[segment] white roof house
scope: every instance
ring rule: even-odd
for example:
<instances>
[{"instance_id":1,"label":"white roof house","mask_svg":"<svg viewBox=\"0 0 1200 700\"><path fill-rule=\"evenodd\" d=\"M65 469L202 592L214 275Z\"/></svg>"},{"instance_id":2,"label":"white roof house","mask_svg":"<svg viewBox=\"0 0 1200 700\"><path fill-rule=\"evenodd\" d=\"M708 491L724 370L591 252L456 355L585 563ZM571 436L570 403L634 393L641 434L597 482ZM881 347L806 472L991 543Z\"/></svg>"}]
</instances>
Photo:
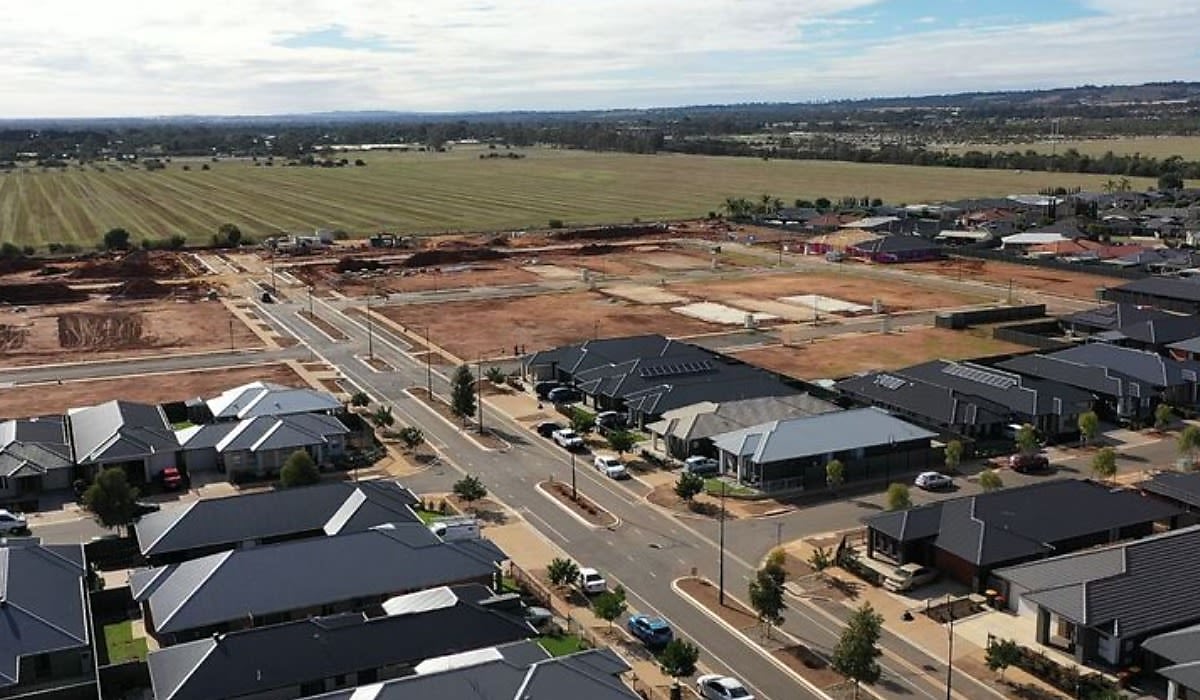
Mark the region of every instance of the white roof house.
<instances>
[{"instance_id":1,"label":"white roof house","mask_svg":"<svg viewBox=\"0 0 1200 700\"><path fill-rule=\"evenodd\" d=\"M1001 239L1002 243L1002 247L1050 244L1069 241L1070 239L1060 233L1047 232L1043 233L1025 232L1006 236Z\"/></svg>"}]
</instances>

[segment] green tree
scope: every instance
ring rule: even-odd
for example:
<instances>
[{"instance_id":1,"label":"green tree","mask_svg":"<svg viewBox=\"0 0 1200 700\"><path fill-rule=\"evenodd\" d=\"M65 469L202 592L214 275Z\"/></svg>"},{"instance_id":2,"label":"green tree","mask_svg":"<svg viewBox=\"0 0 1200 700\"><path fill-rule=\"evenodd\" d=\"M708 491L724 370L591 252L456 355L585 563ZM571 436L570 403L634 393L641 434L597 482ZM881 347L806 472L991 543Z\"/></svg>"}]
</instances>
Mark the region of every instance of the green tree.
<instances>
[{"instance_id":1,"label":"green tree","mask_svg":"<svg viewBox=\"0 0 1200 700\"><path fill-rule=\"evenodd\" d=\"M1180 433L1177 439L1178 448L1181 455L1194 462L1195 451L1200 447L1200 428L1193 425L1187 425Z\"/></svg>"},{"instance_id":2,"label":"green tree","mask_svg":"<svg viewBox=\"0 0 1200 700\"><path fill-rule=\"evenodd\" d=\"M1019 428L1016 434L1015 444L1018 450L1024 454L1029 454L1035 452L1039 446L1036 430L1033 425L1026 423Z\"/></svg>"},{"instance_id":3,"label":"green tree","mask_svg":"<svg viewBox=\"0 0 1200 700\"><path fill-rule=\"evenodd\" d=\"M704 480L700 475L685 471L681 471L674 487L674 491L681 499L690 504L695 496L702 492L705 486Z\"/></svg>"},{"instance_id":4,"label":"green tree","mask_svg":"<svg viewBox=\"0 0 1200 700\"><path fill-rule=\"evenodd\" d=\"M1111 447L1103 447L1093 457L1091 468L1093 474L1098 478L1102 480L1109 480L1116 476L1117 470L1117 456L1115 450Z\"/></svg>"},{"instance_id":5,"label":"green tree","mask_svg":"<svg viewBox=\"0 0 1200 700\"><path fill-rule=\"evenodd\" d=\"M367 407L370 402L369 396L364 392L360 390L352 394L350 401L351 405L357 407Z\"/></svg>"},{"instance_id":6,"label":"green tree","mask_svg":"<svg viewBox=\"0 0 1200 700\"><path fill-rule=\"evenodd\" d=\"M820 572L834 565L834 552L828 547L817 546L805 562L816 571Z\"/></svg>"},{"instance_id":7,"label":"green tree","mask_svg":"<svg viewBox=\"0 0 1200 700\"><path fill-rule=\"evenodd\" d=\"M476 412L476 389L474 376L466 365L460 365L456 370L452 378L451 397L451 412L465 423Z\"/></svg>"},{"instance_id":8,"label":"green tree","mask_svg":"<svg viewBox=\"0 0 1200 700\"><path fill-rule=\"evenodd\" d=\"M1021 654L1020 646L1013 640L999 639L990 643L986 650L985 658L988 668L994 671L999 671L1001 682L1004 678L1004 673L1008 667L1014 665L1020 660Z\"/></svg>"},{"instance_id":9,"label":"green tree","mask_svg":"<svg viewBox=\"0 0 1200 700\"><path fill-rule=\"evenodd\" d=\"M664 647L658 658L662 671L673 678L678 678L693 675L696 670L696 664L699 658L699 649L693 644L680 638L675 638Z\"/></svg>"},{"instance_id":10,"label":"green tree","mask_svg":"<svg viewBox=\"0 0 1200 700\"><path fill-rule=\"evenodd\" d=\"M285 488L315 484L320 481L320 473L314 461L307 451L301 449L293 452L286 460L280 471L280 483Z\"/></svg>"},{"instance_id":11,"label":"green tree","mask_svg":"<svg viewBox=\"0 0 1200 700\"><path fill-rule=\"evenodd\" d=\"M595 416L589 412L573 406L570 418L571 427L576 433L585 434L591 432L595 425Z\"/></svg>"},{"instance_id":12,"label":"green tree","mask_svg":"<svg viewBox=\"0 0 1200 700\"><path fill-rule=\"evenodd\" d=\"M230 223L225 223L218 228L219 244L226 247L237 247L240 243L242 239L242 233L237 225Z\"/></svg>"},{"instance_id":13,"label":"green tree","mask_svg":"<svg viewBox=\"0 0 1200 700\"><path fill-rule=\"evenodd\" d=\"M111 529L116 529L129 526L133 521L138 490L130 485L125 470L119 466L105 469L97 475L96 479L83 493L83 505L101 526Z\"/></svg>"},{"instance_id":14,"label":"green tree","mask_svg":"<svg viewBox=\"0 0 1200 700\"><path fill-rule=\"evenodd\" d=\"M495 366L490 366L485 372L485 376L491 384L498 387L504 385L506 378L506 376L502 368Z\"/></svg>"},{"instance_id":15,"label":"green tree","mask_svg":"<svg viewBox=\"0 0 1200 700\"><path fill-rule=\"evenodd\" d=\"M474 475L467 475L455 482L452 487L452 491L456 495L463 501L469 504L486 497L488 492L486 488L478 477Z\"/></svg>"},{"instance_id":16,"label":"green tree","mask_svg":"<svg viewBox=\"0 0 1200 700\"><path fill-rule=\"evenodd\" d=\"M620 617L628 607L624 590L619 587L613 591L606 591L595 598L592 603L593 612L601 619L608 622L610 629L613 621Z\"/></svg>"},{"instance_id":17,"label":"green tree","mask_svg":"<svg viewBox=\"0 0 1200 700\"><path fill-rule=\"evenodd\" d=\"M547 567L547 577L552 585L559 587L563 587L571 585L579 577L579 568L577 564L569 559L557 557L550 561Z\"/></svg>"},{"instance_id":18,"label":"green tree","mask_svg":"<svg viewBox=\"0 0 1200 700\"><path fill-rule=\"evenodd\" d=\"M127 250L130 246L130 235L128 231L123 228L113 228L106 232L103 237L103 247L107 250Z\"/></svg>"},{"instance_id":19,"label":"green tree","mask_svg":"<svg viewBox=\"0 0 1200 700\"><path fill-rule=\"evenodd\" d=\"M893 483L889 485L886 494L886 509L890 511L901 510L909 508L912 506L910 491L907 485L900 483Z\"/></svg>"},{"instance_id":20,"label":"green tree","mask_svg":"<svg viewBox=\"0 0 1200 700\"><path fill-rule=\"evenodd\" d=\"M877 660L882 653L878 646L883 620L882 616L875 611L868 602L864 604L852 613L833 652L831 663L834 670L854 682L854 696L857 700L860 684L874 685L882 673Z\"/></svg>"},{"instance_id":21,"label":"green tree","mask_svg":"<svg viewBox=\"0 0 1200 700\"><path fill-rule=\"evenodd\" d=\"M756 612L759 622L763 624L765 635L769 638L771 626L782 624L784 619L782 613L785 607L782 570L769 563L755 573L755 577L749 584L749 597L751 606Z\"/></svg>"},{"instance_id":22,"label":"green tree","mask_svg":"<svg viewBox=\"0 0 1200 700\"><path fill-rule=\"evenodd\" d=\"M827 463L825 469L827 486L830 490L835 491L843 485L845 480L845 469L843 464L840 460L834 459Z\"/></svg>"},{"instance_id":23,"label":"green tree","mask_svg":"<svg viewBox=\"0 0 1200 700\"><path fill-rule=\"evenodd\" d=\"M996 470L992 469L988 469L980 473L978 479L980 487L985 491L993 491L1003 487L1003 480Z\"/></svg>"},{"instance_id":24,"label":"green tree","mask_svg":"<svg viewBox=\"0 0 1200 700\"><path fill-rule=\"evenodd\" d=\"M944 449L944 461L946 469L951 472L956 471L961 463L964 449L961 441L955 439L948 442Z\"/></svg>"},{"instance_id":25,"label":"green tree","mask_svg":"<svg viewBox=\"0 0 1200 700\"><path fill-rule=\"evenodd\" d=\"M636 442L636 438L631 432L624 430L613 430L608 433L606 437L607 442L610 448L622 455L626 452L630 451Z\"/></svg>"},{"instance_id":26,"label":"green tree","mask_svg":"<svg viewBox=\"0 0 1200 700\"><path fill-rule=\"evenodd\" d=\"M392 407L381 405L371 415L371 419L377 426L384 427L389 427L395 424L395 419L392 412Z\"/></svg>"},{"instance_id":27,"label":"green tree","mask_svg":"<svg viewBox=\"0 0 1200 700\"><path fill-rule=\"evenodd\" d=\"M1079 415L1077 422L1081 437L1085 444L1090 444L1099 433L1099 418L1094 411L1088 411Z\"/></svg>"},{"instance_id":28,"label":"green tree","mask_svg":"<svg viewBox=\"0 0 1200 700\"><path fill-rule=\"evenodd\" d=\"M1183 189L1184 185L1184 180L1178 171L1171 171L1163 174L1157 179L1157 187L1159 191L1166 191Z\"/></svg>"},{"instance_id":29,"label":"green tree","mask_svg":"<svg viewBox=\"0 0 1200 700\"><path fill-rule=\"evenodd\" d=\"M406 447L411 450L421 445L426 440L421 429L415 426L406 426L399 431L399 437Z\"/></svg>"},{"instance_id":30,"label":"green tree","mask_svg":"<svg viewBox=\"0 0 1200 700\"><path fill-rule=\"evenodd\" d=\"M1171 406L1165 403L1160 403L1156 408L1154 414L1154 428L1161 431L1166 429L1174 420L1174 412Z\"/></svg>"}]
</instances>

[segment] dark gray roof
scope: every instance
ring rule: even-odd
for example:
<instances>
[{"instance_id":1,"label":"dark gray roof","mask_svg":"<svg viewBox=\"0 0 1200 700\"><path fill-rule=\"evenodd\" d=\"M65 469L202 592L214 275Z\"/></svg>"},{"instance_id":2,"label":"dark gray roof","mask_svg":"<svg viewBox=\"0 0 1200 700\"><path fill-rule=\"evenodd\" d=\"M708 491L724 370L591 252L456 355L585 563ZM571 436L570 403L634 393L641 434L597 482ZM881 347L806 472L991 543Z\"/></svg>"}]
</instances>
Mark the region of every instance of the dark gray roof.
<instances>
[{"instance_id":1,"label":"dark gray roof","mask_svg":"<svg viewBox=\"0 0 1200 700\"><path fill-rule=\"evenodd\" d=\"M1194 508L1200 508L1200 472L1185 472L1163 471L1153 475L1150 479L1137 484L1137 487L1144 491L1168 498Z\"/></svg>"},{"instance_id":2,"label":"dark gray roof","mask_svg":"<svg viewBox=\"0 0 1200 700\"><path fill-rule=\"evenodd\" d=\"M1200 353L1200 336L1197 336L1180 341L1168 344L1166 347L1170 349L1193 353Z\"/></svg>"},{"instance_id":3,"label":"dark gray roof","mask_svg":"<svg viewBox=\"0 0 1200 700\"><path fill-rule=\"evenodd\" d=\"M1060 317L1060 321L1067 323L1103 330L1115 330L1150 320L1176 317L1176 315L1153 307L1126 303L1117 303L1074 313Z\"/></svg>"},{"instance_id":4,"label":"dark gray roof","mask_svg":"<svg viewBox=\"0 0 1200 700\"><path fill-rule=\"evenodd\" d=\"M1018 356L996 364L997 367L1024 375L1052 380L1100 395L1112 397L1149 397L1154 395L1154 387L1143 383L1104 366L1075 362L1065 358L1035 354Z\"/></svg>"},{"instance_id":5,"label":"dark gray roof","mask_svg":"<svg viewBox=\"0 0 1200 700\"><path fill-rule=\"evenodd\" d=\"M1200 624L1153 636L1142 643L1141 647L1176 664L1195 663L1200 663Z\"/></svg>"},{"instance_id":6,"label":"dark gray roof","mask_svg":"<svg viewBox=\"0 0 1200 700\"><path fill-rule=\"evenodd\" d=\"M179 445L164 414L158 406L116 400L73 411L68 414L75 460L80 463L106 462L136 460L164 452L177 452Z\"/></svg>"},{"instance_id":7,"label":"dark gray roof","mask_svg":"<svg viewBox=\"0 0 1200 700\"><path fill-rule=\"evenodd\" d=\"M439 698L461 700L636 700L640 697L622 683L619 675L631 668L610 649L591 649L566 656L530 661L521 644L521 658L514 658L501 647L505 658L449 670L407 677L318 696L322 700L408 700L412 698Z\"/></svg>"},{"instance_id":8,"label":"dark gray roof","mask_svg":"<svg viewBox=\"0 0 1200 700\"><path fill-rule=\"evenodd\" d=\"M0 545L0 672L0 688L17 684L23 680L18 677L21 657L80 647L89 647L89 639L84 600L86 567L82 545L43 545L35 538L10 538Z\"/></svg>"},{"instance_id":9,"label":"dark gray roof","mask_svg":"<svg viewBox=\"0 0 1200 700\"><path fill-rule=\"evenodd\" d=\"M73 466L70 447L67 443L64 418L58 416L35 417L0 422L0 476L13 477L41 475L53 470L68 469Z\"/></svg>"},{"instance_id":10,"label":"dark gray roof","mask_svg":"<svg viewBox=\"0 0 1200 700\"><path fill-rule=\"evenodd\" d=\"M537 634L521 616L520 601L499 598L482 585L475 584L438 590L444 594L435 604L418 607L409 612L369 619L363 613L346 613L213 636L151 652L147 659L154 695L157 700L205 700L256 694L363 670L397 666L411 666L423 660L526 639Z\"/></svg>"},{"instance_id":11,"label":"dark gray roof","mask_svg":"<svg viewBox=\"0 0 1200 700\"><path fill-rule=\"evenodd\" d=\"M806 415L814 415L841 410L838 406L808 394L798 394L786 396L773 396L716 403L707 401L681 408L664 415L662 419L649 429L684 440L696 440L774 420Z\"/></svg>"},{"instance_id":12,"label":"dark gray roof","mask_svg":"<svg viewBox=\"0 0 1200 700\"><path fill-rule=\"evenodd\" d=\"M712 437L713 444L720 450L745 457L758 464L784 461L816 455L834 454L857 449L934 438L936 434L901 420L882 410L875 408L864 408L794 418L766 423Z\"/></svg>"},{"instance_id":13,"label":"dark gray roof","mask_svg":"<svg viewBox=\"0 0 1200 700\"><path fill-rule=\"evenodd\" d=\"M1055 382L1028 378L1021 375L973 363L936 360L894 371L893 374L945 387L959 393L984 398L1022 416L1059 415L1072 415L1090 407L1094 398L1087 392Z\"/></svg>"},{"instance_id":14,"label":"dark gray roof","mask_svg":"<svg viewBox=\"0 0 1200 700\"><path fill-rule=\"evenodd\" d=\"M216 443L215 447L218 452L245 451L256 452L299 448L326 443L330 437L349 433L349 429L336 417L324 414L302 413L293 415L268 415L252 417L239 421L234 428Z\"/></svg>"},{"instance_id":15,"label":"dark gray roof","mask_svg":"<svg viewBox=\"0 0 1200 700\"><path fill-rule=\"evenodd\" d=\"M1136 280L1114 288L1114 291L1192 302L1200 302L1200 281L1193 278L1182 279L1178 278L1150 277L1144 279Z\"/></svg>"},{"instance_id":16,"label":"dark gray roof","mask_svg":"<svg viewBox=\"0 0 1200 700\"><path fill-rule=\"evenodd\" d=\"M1100 549L1065 555L996 572L1002 578L1015 577L1045 582L1045 588L1033 588L1023 596L1077 623L1100 629L1108 634L1129 638L1200 621L1200 597L1194 594L1195 583L1200 577L1200 526L1194 526Z\"/></svg>"},{"instance_id":17,"label":"dark gray roof","mask_svg":"<svg viewBox=\"0 0 1200 700\"><path fill-rule=\"evenodd\" d=\"M397 482L389 480L371 480L358 482L329 482L312 486L194 501L184 506L171 507L143 516L134 526L142 555L152 556L223 545L234 546L239 543L323 531L329 535L361 531L379 524L419 520L409 507L419 502L415 494Z\"/></svg>"},{"instance_id":18,"label":"dark gray roof","mask_svg":"<svg viewBox=\"0 0 1200 700\"><path fill-rule=\"evenodd\" d=\"M940 244L918 236L888 235L879 238L855 244L850 248L864 253L877 254L899 253L917 251L928 251L939 252L943 249Z\"/></svg>"},{"instance_id":19,"label":"dark gray roof","mask_svg":"<svg viewBox=\"0 0 1200 700\"><path fill-rule=\"evenodd\" d=\"M1150 352L1103 343L1087 343L1049 354L1048 357L1082 364L1109 368L1114 372L1130 377L1151 386L1160 387L1170 387L1197 383L1200 378L1200 362L1175 360Z\"/></svg>"},{"instance_id":20,"label":"dark gray roof","mask_svg":"<svg viewBox=\"0 0 1200 700\"><path fill-rule=\"evenodd\" d=\"M293 414L327 412L342 409L341 403L332 395L309 388L297 388L259 381L232 388L205 402L216 420L244 419L259 416L277 416Z\"/></svg>"},{"instance_id":21,"label":"dark gray roof","mask_svg":"<svg viewBox=\"0 0 1200 700\"><path fill-rule=\"evenodd\" d=\"M135 600L148 602L157 633L173 633L214 625L250 615L264 616L361 598L393 594L468 581L492 575L505 555L488 540L444 542L419 522L374 527L362 532L224 552L164 567L136 570L129 579Z\"/></svg>"},{"instance_id":22,"label":"dark gray roof","mask_svg":"<svg viewBox=\"0 0 1200 700\"><path fill-rule=\"evenodd\" d=\"M841 380L834 386L837 390L855 399L919 417L935 425L962 426L989 425L1008 421L1010 412L1007 407L981 397L964 394L947 387L907 377L902 377L885 372L876 372Z\"/></svg>"},{"instance_id":23,"label":"dark gray roof","mask_svg":"<svg viewBox=\"0 0 1200 700\"><path fill-rule=\"evenodd\" d=\"M1095 482L1070 479L1058 479L919 506L909 510L884 513L864 519L870 528L902 541L916 541L934 537L935 546L979 566L989 566L1053 554L1055 544L1081 537L1143 523L1164 520L1179 513L1178 508L1125 489L1113 489Z\"/></svg>"},{"instance_id":24,"label":"dark gray roof","mask_svg":"<svg viewBox=\"0 0 1200 700\"><path fill-rule=\"evenodd\" d=\"M1200 316L1192 315L1174 315L1167 318L1148 319L1140 322L1120 327L1120 333L1126 338L1144 343L1158 346L1180 341L1200 335Z\"/></svg>"}]
</instances>

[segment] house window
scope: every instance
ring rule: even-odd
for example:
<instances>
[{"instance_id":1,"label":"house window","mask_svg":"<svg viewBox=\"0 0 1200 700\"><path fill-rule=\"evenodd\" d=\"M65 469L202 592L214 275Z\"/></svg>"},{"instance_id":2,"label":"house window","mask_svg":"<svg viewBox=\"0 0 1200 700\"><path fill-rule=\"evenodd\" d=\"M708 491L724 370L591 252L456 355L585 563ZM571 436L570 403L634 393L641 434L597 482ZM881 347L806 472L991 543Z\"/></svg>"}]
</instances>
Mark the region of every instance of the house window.
<instances>
[{"instance_id":1,"label":"house window","mask_svg":"<svg viewBox=\"0 0 1200 700\"><path fill-rule=\"evenodd\" d=\"M8 477L0 477L0 490L8 490L9 484Z\"/></svg>"}]
</instances>

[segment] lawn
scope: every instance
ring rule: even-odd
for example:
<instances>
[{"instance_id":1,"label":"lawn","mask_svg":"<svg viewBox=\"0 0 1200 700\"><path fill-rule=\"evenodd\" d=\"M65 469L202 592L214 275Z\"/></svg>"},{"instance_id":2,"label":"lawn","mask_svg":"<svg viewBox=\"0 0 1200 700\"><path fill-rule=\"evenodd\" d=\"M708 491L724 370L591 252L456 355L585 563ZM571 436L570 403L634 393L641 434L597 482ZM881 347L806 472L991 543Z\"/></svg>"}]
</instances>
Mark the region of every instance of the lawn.
<instances>
[{"instance_id":1,"label":"lawn","mask_svg":"<svg viewBox=\"0 0 1200 700\"><path fill-rule=\"evenodd\" d=\"M752 489L726 481L716 477L710 477L705 479L705 489L708 494L714 496L720 496L722 492L722 483L726 484L724 493L728 496L749 496L754 495L758 492Z\"/></svg>"},{"instance_id":2,"label":"lawn","mask_svg":"<svg viewBox=\"0 0 1200 700\"><path fill-rule=\"evenodd\" d=\"M416 514L424 524L428 524L440 518L445 518L446 515L437 511L431 511L415 508L413 509Z\"/></svg>"},{"instance_id":3,"label":"lawn","mask_svg":"<svg viewBox=\"0 0 1200 700\"><path fill-rule=\"evenodd\" d=\"M147 643L145 638L132 638L132 621L126 621L104 626L104 635L110 663L114 664L136 659L145 659L147 652Z\"/></svg>"},{"instance_id":4,"label":"lawn","mask_svg":"<svg viewBox=\"0 0 1200 700\"><path fill-rule=\"evenodd\" d=\"M559 635L544 635L538 638L538 642L547 652L556 657L563 656L585 649L589 648L586 642L576 635L566 634Z\"/></svg>"},{"instance_id":5,"label":"lawn","mask_svg":"<svg viewBox=\"0 0 1200 700\"><path fill-rule=\"evenodd\" d=\"M897 203L1038 191L1047 186L1100 188L1107 176L936 168L815 161L797 161L679 155L641 155L529 148L525 159L480 159L478 149L462 148L446 153L376 153L363 155L366 167L324 168L256 166L248 160L226 160L200 171L201 161L172 160L166 170L151 172L109 165L73 166L63 172L26 168L0 174L0 240L33 245L55 242L94 244L108 228L120 226L130 231L135 241L180 233L192 242L206 242L222 223L233 222L251 236L262 237L282 230L309 231L319 227L344 229L358 237L383 229L410 232L515 229L546 226L550 218L577 224L704 216L727 197L772 194L785 199L868 195Z\"/></svg>"}]
</instances>

